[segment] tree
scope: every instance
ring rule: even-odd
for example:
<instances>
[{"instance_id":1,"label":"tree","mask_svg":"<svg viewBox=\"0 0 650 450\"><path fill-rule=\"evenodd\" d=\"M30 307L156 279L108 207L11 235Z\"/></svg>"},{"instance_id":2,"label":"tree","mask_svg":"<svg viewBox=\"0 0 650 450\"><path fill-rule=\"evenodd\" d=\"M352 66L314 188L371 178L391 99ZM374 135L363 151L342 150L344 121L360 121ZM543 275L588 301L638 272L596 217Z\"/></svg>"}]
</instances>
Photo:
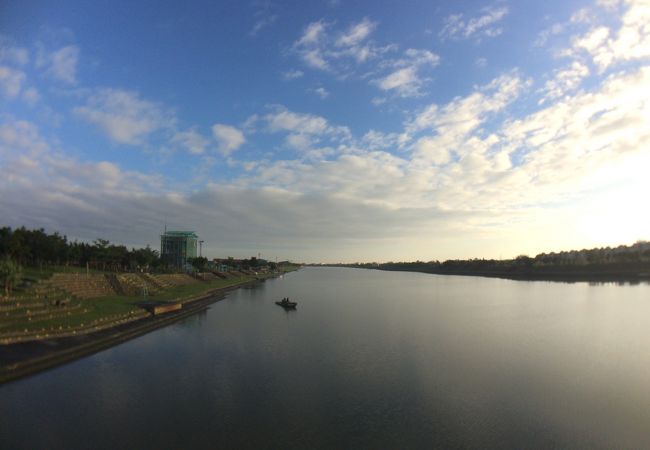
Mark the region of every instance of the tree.
<instances>
[{"instance_id":1,"label":"tree","mask_svg":"<svg viewBox=\"0 0 650 450\"><path fill-rule=\"evenodd\" d=\"M534 259L526 255L520 255L515 258L515 266L524 267L529 268L533 266L534 260Z\"/></svg>"},{"instance_id":2,"label":"tree","mask_svg":"<svg viewBox=\"0 0 650 450\"><path fill-rule=\"evenodd\" d=\"M190 261L191 264L197 272L202 272L209 260L205 257L194 257L196 258L191 258Z\"/></svg>"},{"instance_id":3,"label":"tree","mask_svg":"<svg viewBox=\"0 0 650 450\"><path fill-rule=\"evenodd\" d=\"M5 295L7 298L11 294L11 290L20 279L21 277L22 269L20 265L11 259L5 256L0 262L0 280L4 286Z\"/></svg>"},{"instance_id":4,"label":"tree","mask_svg":"<svg viewBox=\"0 0 650 450\"><path fill-rule=\"evenodd\" d=\"M148 268L156 265L159 261L159 256L158 251L153 249L148 245L142 249L132 250L132 253L138 266L141 268Z\"/></svg>"}]
</instances>

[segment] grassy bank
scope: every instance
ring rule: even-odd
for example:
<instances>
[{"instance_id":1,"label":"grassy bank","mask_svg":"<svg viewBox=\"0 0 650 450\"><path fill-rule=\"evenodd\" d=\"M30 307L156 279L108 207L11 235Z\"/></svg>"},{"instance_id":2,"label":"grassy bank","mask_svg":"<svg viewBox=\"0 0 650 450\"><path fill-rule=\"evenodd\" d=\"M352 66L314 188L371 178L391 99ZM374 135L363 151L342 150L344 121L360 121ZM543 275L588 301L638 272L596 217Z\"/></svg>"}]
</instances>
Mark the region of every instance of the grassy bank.
<instances>
[{"instance_id":1,"label":"grassy bank","mask_svg":"<svg viewBox=\"0 0 650 450\"><path fill-rule=\"evenodd\" d=\"M56 268L43 269L30 267L24 271L22 285L11 298L0 302L0 344L10 345L14 343L55 338L65 336L88 333L144 318L149 314L142 306L143 301L189 303L212 292L270 277L279 274L237 274L225 279L213 276L206 280L193 278L188 275L146 275L141 280L142 275L128 274L139 286L150 285L149 296L131 286L130 295L118 295L106 277L113 276L113 283L119 283L115 275L96 271L87 274L85 270L61 272ZM75 289L92 297L86 298L82 295L74 295ZM176 284L161 277L177 277ZM288 267L287 271L293 270L297 267ZM67 278L58 281L64 274ZM118 291L127 286L118 286Z\"/></svg>"},{"instance_id":2,"label":"grassy bank","mask_svg":"<svg viewBox=\"0 0 650 450\"><path fill-rule=\"evenodd\" d=\"M212 303L223 298L228 290L277 276L298 269L298 266L293 266L280 273L259 275L251 275L207 281L199 281L182 286L175 286L146 299L164 302L182 302L184 307L180 310L154 316L146 312L136 304L143 299L125 296L108 296L80 301L80 308L88 309L83 315L52 319L48 319L38 322L39 329L53 330L47 336L42 332L39 338L0 346L0 383L26 376L96 352L170 324L203 310ZM69 332L79 326L79 333ZM60 334L55 330L61 326ZM88 327L88 324L99 324ZM80 323L86 324L84 329Z\"/></svg>"}]
</instances>

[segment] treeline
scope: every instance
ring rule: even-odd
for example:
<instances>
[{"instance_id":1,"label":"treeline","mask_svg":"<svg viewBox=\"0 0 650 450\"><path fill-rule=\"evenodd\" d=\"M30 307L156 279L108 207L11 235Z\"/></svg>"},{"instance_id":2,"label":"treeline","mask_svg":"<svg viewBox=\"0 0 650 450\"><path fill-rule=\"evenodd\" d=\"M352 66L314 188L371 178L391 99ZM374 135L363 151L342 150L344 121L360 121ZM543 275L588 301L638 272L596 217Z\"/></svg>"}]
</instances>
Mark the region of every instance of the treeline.
<instances>
[{"instance_id":1,"label":"treeline","mask_svg":"<svg viewBox=\"0 0 650 450\"><path fill-rule=\"evenodd\" d=\"M14 229L7 227L0 228L0 260L23 267L66 266L86 267L97 270L119 272L141 270L161 272L177 271L178 268L170 266L160 256L158 251L148 247L137 249L129 249L123 245L115 245L104 239L97 239L91 243L74 241L69 241L66 236L57 232L47 233L43 228L31 230L24 227ZM223 260L234 268L256 270L263 266L267 266L274 270L279 266L292 264L288 261L278 264L252 257L248 259L236 260L236 264ZM200 272L210 268L210 261L205 257L195 257L188 261L195 270ZM0 267L0 273L4 268Z\"/></svg>"},{"instance_id":2,"label":"treeline","mask_svg":"<svg viewBox=\"0 0 650 450\"><path fill-rule=\"evenodd\" d=\"M30 230L23 227L13 229L9 227L1 227L0 232L0 259L9 259L22 266L28 266L67 265L88 267L92 269L117 271L134 270L140 268L160 268L162 264L157 250L152 249L148 246L142 249L129 249L123 245L115 245L104 239L98 239L91 243L69 241L65 235L61 235L57 232L50 234L41 229Z\"/></svg>"},{"instance_id":3,"label":"treeline","mask_svg":"<svg viewBox=\"0 0 650 450\"><path fill-rule=\"evenodd\" d=\"M599 279L646 278L650 277L650 242L640 241L630 246L622 246L558 252L542 253L534 257L521 255L513 259L500 260L490 259L480 259L433 261L340 264L339 266L399 271L408 271L441 274L476 275L519 278L560 279Z\"/></svg>"}]
</instances>

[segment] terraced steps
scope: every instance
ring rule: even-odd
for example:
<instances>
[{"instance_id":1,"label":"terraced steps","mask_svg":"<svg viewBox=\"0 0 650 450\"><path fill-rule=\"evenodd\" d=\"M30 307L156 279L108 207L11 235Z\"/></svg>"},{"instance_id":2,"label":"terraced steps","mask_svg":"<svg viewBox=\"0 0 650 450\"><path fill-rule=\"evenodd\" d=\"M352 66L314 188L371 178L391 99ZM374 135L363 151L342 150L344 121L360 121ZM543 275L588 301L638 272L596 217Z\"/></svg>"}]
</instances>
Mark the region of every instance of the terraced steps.
<instances>
[{"instance_id":1,"label":"terraced steps","mask_svg":"<svg viewBox=\"0 0 650 450\"><path fill-rule=\"evenodd\" d=\"M181 286L194 283L198 281L191 276L186 274L159 274L155 275L150 275L168 288L176 286Z\"/></svg>"},{"instance_id":2,"label":"terraced steps","mask_svg":"<svg viewBox=\"0 0 650 450\"><path fill-rule=\"evenodd\" d=\"M55 273L48 282L52 285L60 288L79 298L93 298L117 294L111 286L105 275L101 274L89 274L91 275L72 273Z\"/></svg>"},{"instance_id":3,"label":"terraced steps","mask_svg":"<svg viewBox=\"0 0 650 450\"><path fill-rule=\"evenodd\" d=\"M152 285L157 289L162 291L168 289L173 286L161 280L155 275L150 274L146 273L136 273L140 278L146 282Z\"/></svg>"},{"instance_id":4,"label":"terraced steps","mask_svg":"<svg viewBox=\"0 0 650 450\"><path fill-rule=\"evenodd\" d=\"M134 273L126 273L117 275L117 277L126 295L133 296L142 296L145 286L149 295L153 295L163 290L156 284L147 277L143 277L144 274Z\"/></svg>"}]
</instances>

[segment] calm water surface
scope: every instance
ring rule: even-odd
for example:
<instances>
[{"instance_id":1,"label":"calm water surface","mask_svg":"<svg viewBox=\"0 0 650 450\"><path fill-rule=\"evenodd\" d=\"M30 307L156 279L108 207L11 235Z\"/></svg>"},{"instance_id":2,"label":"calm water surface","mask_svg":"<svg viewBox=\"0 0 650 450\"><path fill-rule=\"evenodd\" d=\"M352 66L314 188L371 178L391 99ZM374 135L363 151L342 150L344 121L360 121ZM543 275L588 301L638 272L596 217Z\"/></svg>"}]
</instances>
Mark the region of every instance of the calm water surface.
<instances>
[{"instance_id":1,"label":"calm water surface","mask_svg":"<svg viewBox=\"0 0 650 450\"><path fill-rule=\"evenodd\" d=\"M100 353L29 378L0 386L0 449L149 448L431 448L436 447L505 448L650 448L650 285L639 285L533 282L333 268L310 268L233 293L204 313ZM272 302L286 296L299 301L298 311L286 312Z\"/></svg>"}]
</instances>

